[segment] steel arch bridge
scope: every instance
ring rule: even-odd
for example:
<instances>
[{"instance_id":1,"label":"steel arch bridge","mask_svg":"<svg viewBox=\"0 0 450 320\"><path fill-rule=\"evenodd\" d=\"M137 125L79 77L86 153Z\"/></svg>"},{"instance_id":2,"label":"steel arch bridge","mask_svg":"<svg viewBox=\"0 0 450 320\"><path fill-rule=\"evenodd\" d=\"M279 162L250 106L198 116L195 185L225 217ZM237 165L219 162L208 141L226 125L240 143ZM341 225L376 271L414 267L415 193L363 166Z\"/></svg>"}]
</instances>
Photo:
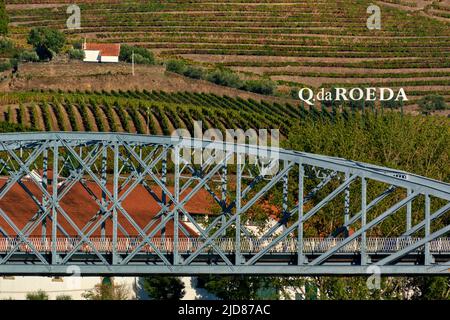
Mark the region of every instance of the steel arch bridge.
<instances>
[{"instance_id":1,"label":"steel arch bridge","mask_svg":"<svg viewBox=\"0 0 450 320\"><path fill-rule=\"evenodd\" d=\"M109 133L24 133L0 135L0 165L1 169L0 206L0 275L67 275L77 271L83 275L206 274L263 274L282 275L366 274L378 271L384 274L450 274L450 184L401 171L343 159L267 147L172 137ZM216 209L199 217L187 205L196 197L209 198ZM257 214L262 206L268 206L273 215L267 216L259 228L255 228ZM88 220L83 221L78 217L87 212L88 202L96 208ZM316 226L332 224L335 231L324 234ZM146 207L148 202L149 210L136 214L131 207L136 204ZM138 188L146 192L131 201L126 202ZM380 237L381 225L390 230L388 237ZM276 205L269 205L267 199L279 199ZM81 188L86 195L77 200Z\"/></svg>"}]
</instances>

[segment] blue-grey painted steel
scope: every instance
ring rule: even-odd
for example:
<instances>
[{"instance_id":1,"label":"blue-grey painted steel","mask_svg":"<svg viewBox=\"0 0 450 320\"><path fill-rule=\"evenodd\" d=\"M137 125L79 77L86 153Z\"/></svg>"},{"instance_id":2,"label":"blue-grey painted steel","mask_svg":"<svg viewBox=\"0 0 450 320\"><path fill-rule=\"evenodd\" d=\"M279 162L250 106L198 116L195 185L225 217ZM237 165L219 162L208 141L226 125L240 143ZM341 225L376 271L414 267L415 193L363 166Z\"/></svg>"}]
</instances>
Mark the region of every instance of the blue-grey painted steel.
<instances>
[{"instance_id":1,"label":"blue-grey painted steel","mask_svg":"<svg viewBox=\"0 0 450 320\"><path fill-rule=\"evenodd\" d=\"M285 274L309 275L326 274L365 274L371 265L378 265L385 274L448 274L450 269L449 226L442 223L450 210L450 184L406 172L339 158L267 147L173 137L110 133L49 132L0 134L0 165L4 183L0 188L0 274L19 274L64 275L70 265L78 265L84 275L123 275L160 273L183 274ZM72 215L64 209L64 199L78 182L98 207L96 214L84 226L79 226ZM38 208L38 212L30 212L30 220L22 228L2 207L1 200L8 196L14 185L24 191ZM344 230L343 238L329 237L317 240L304 237L308 222L320 215L327 214L328 210L340 210L337 227ZM144 226L139 225L131 213L127 211L123 201L140 185L157 204L158 214L149 216ZM260 209L262 203L275 193L279 193L280 221L270 218L266 228L250 227L252 212ZM203 189L218 206L217 216L201 219L187 209L187 204ZM404 218L394 239L373 238L378 226L395 215ZM201 163L190 163L188 158L200 159ZM260 159L266 159L265 166L259 164ZM112 181L111 190L106 181Z\"/></svg>"}]
</instances>

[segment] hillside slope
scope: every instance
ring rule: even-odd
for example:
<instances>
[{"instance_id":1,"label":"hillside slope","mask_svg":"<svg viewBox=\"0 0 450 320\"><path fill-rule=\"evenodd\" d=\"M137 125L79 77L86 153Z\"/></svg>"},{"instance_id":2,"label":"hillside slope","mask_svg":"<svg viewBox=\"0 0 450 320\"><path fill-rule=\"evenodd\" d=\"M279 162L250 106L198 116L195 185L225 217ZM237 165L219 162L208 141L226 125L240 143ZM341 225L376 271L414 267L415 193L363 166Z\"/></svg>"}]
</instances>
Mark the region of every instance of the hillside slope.
<instances>
[{"instance_id":1,"label":"hillside slope","mask_svg":"<svg viewBox=\"0 0 450 320\"><path fill-rule=\"evenodd\" d=\"M431 92L443 95L450 102L450 24L447 20L450 13L449 1L376 1L381 7L381 30L368 30L365 23L369 15L366 11L372 1L350 0L329 1L297 0L271 0L267 1L225 0L216 3L208 0L189 1L185 0L161 0L156 2L140 1L91 1L84 0L76 2L81 6L82 26L81 30L66 31L73 37L84 37L104 42L132 43L150 48L161 57L181 57L205 66L221 64L242 72L246 78L269 77L278 82L281 90L286 92L302 85L331 87L336 85L353 86L371 85L376 86L404 87L411 98L411 104L420 97ZM66 6L70 1L51 0L41 1L9 0L7 9L11 17L10 31L16 40L23 43L30 28L36 26L47 26L64 29L67 17Z\"/></svg>"}]
</instances>

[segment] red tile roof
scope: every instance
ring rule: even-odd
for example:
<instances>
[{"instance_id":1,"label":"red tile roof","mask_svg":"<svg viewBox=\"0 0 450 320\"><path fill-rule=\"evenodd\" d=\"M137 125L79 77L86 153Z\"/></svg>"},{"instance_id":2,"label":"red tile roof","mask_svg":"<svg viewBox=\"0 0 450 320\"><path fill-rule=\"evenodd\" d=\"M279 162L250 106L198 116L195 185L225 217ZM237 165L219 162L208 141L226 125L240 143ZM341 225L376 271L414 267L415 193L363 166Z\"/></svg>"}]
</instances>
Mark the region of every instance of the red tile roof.
<instances>
[{"instance_id":1,"label":"red tile roof","mask_svg":"<svg viewBox=\"0 0 450 320\"><path fill-rule=\"evenodd\" d=\"M73 221L80 229L87 224L90 219L98 212L99 206L82 185L78 181L60 201L60 205ZM30 219L38 210L37 205L17 182L0 201L0 207L21 230ZM142 185L138 185L125 199L122 203L122 206L139 226L143 228L150 222L155 219L160 220L156 216L161 207ZM192 214L212 214L211 208L213 201L206 190L200 190L196 195L185 204L186 211ZM118 214L118 220L128 234L135 236L139 234L136 230L120 211ZM72 236L76 236L77 232L61 214L59 214L58 223ZM41 192L33 182L22 179L23 184L39 199ZM87 187L100 199L102 190L94 183L90 181L86 181ZM0 225L5 231L11 235L16 235L15 231L0 217ZM168 221L166 228L166 235L170 237L173 233L173 221ZM106 235L110 236L112 232L112 223L110 219L106 220ZM38 236L42 228L38 227L30 234L33 236ZM159 187L151 186L156 194L161 195L161 190ZM191 235L195 235L195 232L182 222L179 222L184 225ZM3 187L7 180L0 176L0 187ZM100 227L93 232L92 236L100 236ZM111 193L113 187L111 183L107 183L107 188ZM47 230L51 230L51 222L47 220ZM160 236L162 232L157 232L156 236ZM49 192L51 192L51 185L48 186ZM168 188L170 192L173 192L173 188ZM180 232L180 237L183 237L182 232ZM119 195L126 191L122 190ZM157 223L149 230L152 230ZM169 209L174 209L172 205Z\"/></svg>"},{"instance_id":2,"label":"red tile roof","mask_svg":"<svg viewBox=\"0 0 450 320\"><path fill-rule=\"evenodd\" d=\"M97 43L96 43L86 43L85 46L85 50L96 50L100 51L100 55L103 56L119 56L120 54L120 44Z\"/></svg>"}]
</instances>

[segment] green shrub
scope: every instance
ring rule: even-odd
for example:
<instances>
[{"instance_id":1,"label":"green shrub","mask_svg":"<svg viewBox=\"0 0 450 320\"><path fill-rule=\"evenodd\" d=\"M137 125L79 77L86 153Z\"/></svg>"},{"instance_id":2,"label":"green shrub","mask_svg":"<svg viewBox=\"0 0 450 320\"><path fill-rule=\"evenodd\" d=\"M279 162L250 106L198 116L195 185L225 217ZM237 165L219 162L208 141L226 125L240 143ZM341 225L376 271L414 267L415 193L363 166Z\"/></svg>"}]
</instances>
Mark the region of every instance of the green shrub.
<instances>
[{"instance_id":1,"label":"green shrub","mask_svg":"<svg viewBox=\"0 0 450 320\"><path fill-rule=\"evenodd\" d=\"M185 62L180 60L169 60L166 64L166 70L170 72L172 72L180 74L184 74L185 70L186 72L187 67Z\"/></svg>"},{"instance_id":2,"label":"green shrub","mask_svg":"<svg viewBox=\"0 0 450 320\"><path fill-rule=\"evenodd\" d=\"M252 92L266 95L270 95L273 94L276 88L276 84L272 81L268 79L265 79L261 80L249 80L245 81L243 86L242 89L248 91Z\"/></svg>"},{"instance_id":3,"label":"green shrub","mask_svg":"<svg viewBox=\"0 0 450 320\"><path fill-rule=\"evenodd\" d=\"M150 63L146 58L139 54L135 54L134 57L134 62L137 64L152 64L154 63Z\"/></svg>"},{"instance_id":4,"label":"green shrub","mask_svg":"<svg viewBox=\"0 0 450 320\"><path fill-rule=\"evenodd\" d=\"M127 62L132 62L132 56L134 51L134 59L136 64L146 64L150 65L155 64L155 59L153 53L145 48L135 46L125 45L121 45L119 60Z\"/></svg>"},{"instance_id":5,"label":"green shrub","mask_svg":"<svg viewBox=\"0 0 450 320\"><path fill-rule=\"evenodd\" d=\"M95 286L94 289L88 291L82 294L83 298L87 300L127 300L130 294L128 289L125 284L117 285L112 284L114 283L108 282L108 283L104 282Z\"/></svg>"},{"instance_id":6,"label":"green shrub","mask_svg":"<svg viewBox=\"0 0 450 320\"><path fill-rule=\"evenodd\" d=\"M81 39L77 39L72 42L72 45L74 49L82 50L83 49L84 41Z\"/></svg>"},{"instance_id":7,"label":"green shrub","mask_svg":"<svg viewBox=\"0 0 450 320\"><path fill-rule=\"evenodd\" d=\"M223 69L216 69L211 72L207 74L206 78L207 80L216 84L235 88L241 88L242 86L242 82L237 74L236 74L229 70Z\"/></svg>"},{"instance_id":8,"label":"green shrub","mask_svg":"<svg viewBox=\"0 0 450 320\"><path fill-rule=\"evenodd\" d=\"M419 107L422 112L427 112L439 110L444 110L448 108L443 97L439 95L427 95L419 100L418 103Z\"/></svg>"},{"instance_id":9,"label":"green shrub","mask_svg":"<svg viewBox=\"0 0 450 320\"><path fill-rule=\"evenodd\" d=\"M27 293L26 298L28 300L48 300L48 294L42 290L38 290L40 291L29 293Z\"/></svg>"},{"instance_id":10,"label":"green shrub","mask_svg":"<svg viewBox=\"0 0 450 320\"><path fill-rule=\"evenodd\" d=\"M191 66L187 66L186 70L182 74L186 76L195 79L202 79L204 75L203 74L203 69L197 67Z\"/></svg>"},{"instance_id":11,"label":"green shrub","mask_svg":"<svg viewBox=\"0 0 450 320\"><path fill-rule=\"evenodd\" d=\"M70 49L68 53L70 59L79 60L83 60L85 58L85 54L83 50L79 49Z\"/></svg>"},{"instance_id":12,"label":"green shrub","mask_svg":"<svg viewBox=\"0 0 450 320\"><path fill-rule=\"evenodd\" d=\"M13 42L10 40L6 38L0 38L0 54L3 55L13 55L16 49Z\"/></svg>"},{"instance_id":13,"label":"green shrub","mask_svg":"<svg viewBox=\"0 0 450 320\"><path fill-rule=\"evenodd\" d=\"M290 92L289 94L290 98L298 100L299 96L299 91L300 89L296 87L295 88L291 88Z\"/></svg>"},{"instance_id":14,"label":"green shrub","mask_svg":"<svg viewBox=\"0 0 450 320\"><path fill-rule=\"evenodd\" d=\"M177 73L194 79L205 79L216 84L244 90L261 94L269 95L274 93L276 86L275 82L274 82L269 79L241 81L239 75L228 69L220 68L205 73L205 72L202 68L188 65L182 60L169 60L166 64L166 71Z\"/></svg>"},{"instance_id":15,"label":"green shrub","mask_svg":"<svg viewBox=\"0 0 450 320\"><path fill-rule=\"evenodd\" d=\"M39 61L39 57L36 52L32 51L23 51L19 54L18 58L20 61L25 62L35 62Z\"/></svg>"},{"instance_id":16,"label":"green shrub","mask_svg":"<svg viewBox=\"0 0 450 320\"><path fill-rule=\"evenodd\" d=\"M0 72L2 72L8 70L12 68L12 64L11 64L10 60L3 60L5 61L0 61Z\"/></svg>"}]
</instances>

